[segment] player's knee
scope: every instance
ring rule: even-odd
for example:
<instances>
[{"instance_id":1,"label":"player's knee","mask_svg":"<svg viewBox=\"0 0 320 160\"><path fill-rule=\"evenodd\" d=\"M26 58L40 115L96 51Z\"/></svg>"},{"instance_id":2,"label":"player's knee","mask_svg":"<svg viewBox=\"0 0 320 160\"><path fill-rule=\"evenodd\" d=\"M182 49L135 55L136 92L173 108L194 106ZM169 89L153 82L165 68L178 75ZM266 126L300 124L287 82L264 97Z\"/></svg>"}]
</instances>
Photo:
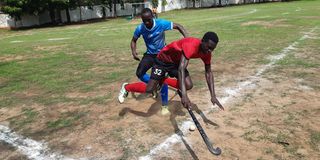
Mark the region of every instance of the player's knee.
<instances>
[{"instance_id":1,"label":"player's knee","mask_svg":"<svg viewBox=\"0 0 320 160\"><path fill-rule=\"evenodd\" d=\"M141 81L143 78L144 73L137 71L136 70L136 75Z\"/></svg>"},{"instance_id":2,"label":"player's knee","mask_svg":"<svg viewBox=\"0 0 320 160\"><path fill-rule=\"evenodd\" d=\"M187 90L191 90L193 88L193 84L187 84L186 87Z\"/></svg>"}]
</instances>

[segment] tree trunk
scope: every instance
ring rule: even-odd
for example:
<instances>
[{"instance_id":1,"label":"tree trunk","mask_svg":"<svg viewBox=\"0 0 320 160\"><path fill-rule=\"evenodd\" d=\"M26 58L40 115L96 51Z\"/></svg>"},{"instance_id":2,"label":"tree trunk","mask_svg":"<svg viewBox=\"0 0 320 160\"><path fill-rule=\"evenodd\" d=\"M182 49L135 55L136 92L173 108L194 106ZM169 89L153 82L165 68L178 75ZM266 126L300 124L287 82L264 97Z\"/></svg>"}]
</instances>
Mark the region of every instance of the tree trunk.
<instances>
[{"instance_id":1,"label":"tree trunk","mask_svg":"<svg viewBox=\"0 0 320 160\"><path fill-rule=\"evenodd\" d=\"M81 6L78 6L79 8L80 20L79 19L80 23L82 21L82 17Z\"/></svg>"},{"instance_id":2,"label":"tree trunk","mask_svg":"<svg viewBox=\"0 0 320 160\"><path fill-rule=\"evenodd\" d=\"M57 9L58 20L57 23L61 24L62 22L61 9Z\"/></svg>"},{"instance_id":3,"label":"tree trunk","mask_svg":"<svg viewBox=\"0 0 320 160\"><path fill-rule=\"evenodd\" d=\"M67 6L66 11L67 23L71 23L70 15L69 8Z\"/></svg>"},{"instance_id":4,"label":"tree trunk","mask_svg":"<svg viewBox=\"0 0 320 160\"><path fill-rule=\"evenodd\" d=\"M50 8L49 11L50 16L51 20L52 25L53 24L56 24L55 16L55 12L53 8Z\"/></svg>"},{"instance_id":5,"label":"tree trunk","mask_svg":"<svg viewBox=\"0 0 320 160\"><path fill-rule=\"evenodd\" d=\"M103 11L102 15L103 13L102 19L105 19L106 17L106 11L105 13L106 10L104 6L102 6L102 13Z\"/></svg>"},{"instance_id":6,"label":"tree trunk","mask_svg":"<svg viewBox=\"0 0 320 160\"><path fill-rule=\"evenodd\" d=\"M114 14L113 17L117 17L117 13L116 8L117 8L116 5L116 0L113 0L113 10Z\"/></svg>"}]
</instances>

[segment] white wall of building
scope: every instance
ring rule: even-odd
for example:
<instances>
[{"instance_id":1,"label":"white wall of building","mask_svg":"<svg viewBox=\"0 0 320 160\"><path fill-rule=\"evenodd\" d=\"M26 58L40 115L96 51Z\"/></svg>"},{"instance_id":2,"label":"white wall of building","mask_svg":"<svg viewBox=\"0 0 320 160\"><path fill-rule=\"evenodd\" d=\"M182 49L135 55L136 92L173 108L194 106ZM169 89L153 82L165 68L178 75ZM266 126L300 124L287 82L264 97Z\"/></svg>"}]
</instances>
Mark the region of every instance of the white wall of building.
<instances>
[{"instance_id":1,"label":"white wall of building","mask_svg":"<svg viewBox=\"0 0 320 160\"><path fill-rule=\"evenodd\" d=\"M50 23L51 21L49 12L45 12L37 16L31 15L25 15L21 17L21 20L15 21L7 15L0 13L0 28L9 28L14 27L14 28L35 26ZM98 5L92 8L86 7L78 7L75 9L69 9L70 17L71 22L78 22L82 20L87 20L101 18L103 17L103 13L102 6ZM163 0L159 0L159 5L157 9L158 13L177 9L192 8L193 6L193 2L189 0L166 0L168 5L163 6L161 5ZM119 3L116 7L117 16L128 16L134 13L140 13L143 7L147 7L151 8L150 2L144 5L138 4L136 5L127 3L122 8ZM195 8L217 6L220 0L200 0L195 2ZM243 4L245 0L221 0L223 6L230 4ZM66 10L61 10L61 22L67 22ZM113 17L112 12L111 13L107 7L105 10L106 17ZM257 3L263 0L246 0L246 3ZM59 15L55 15L57 19ZM275 0L268 0L271 1L277 1ZM133 7L137 5L139 7ZM81 15L79 14L81 9Z\"/></svg>"},{"instance_id":2,"label":"white wall of building","mask_svg":"<svg viewBox=\"0 0 320 160\"><path fill-rule=\"evenodd\" d=\"M9 26L8 22L10 19L11 18L7 15L5 14L1 14L0 12L0 28L7 28Z\"/></svg>"}]
</instances>

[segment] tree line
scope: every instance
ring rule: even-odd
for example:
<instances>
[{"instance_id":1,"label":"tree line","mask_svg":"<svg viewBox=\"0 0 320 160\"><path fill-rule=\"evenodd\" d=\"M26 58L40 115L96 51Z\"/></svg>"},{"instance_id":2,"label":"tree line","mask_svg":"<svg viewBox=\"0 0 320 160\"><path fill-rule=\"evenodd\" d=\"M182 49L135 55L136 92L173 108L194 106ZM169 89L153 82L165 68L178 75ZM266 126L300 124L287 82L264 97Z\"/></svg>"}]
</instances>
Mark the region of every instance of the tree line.
<instances>
[{"instance_id":1,"label":"tree line","mask_svg":"<svg viewBox=\"0 0 320 160\"><path fill-rule=\"evenodd\" d=\"M106 18L105 10L109 10L114 15L112 16L117 16L116 9L116 4L133 3L142 2L145 0L0 0L0 10L4 13L9 15L16 20L21 19L21 16L26 14L33 15L38 15L47 11L49 12L52 23L60 23L56 21L61 19L61 11L65 10L66 12L67 22L69 23L71 22L70 17L69 9L76 9L77 7L86 6L91 8L95 5L101 5L101 9L103 14L102 18ZM56 15L60 16L60 18L57 18ZM81 12L80 15L81 17Z\"/></svg>"}]
</instances>

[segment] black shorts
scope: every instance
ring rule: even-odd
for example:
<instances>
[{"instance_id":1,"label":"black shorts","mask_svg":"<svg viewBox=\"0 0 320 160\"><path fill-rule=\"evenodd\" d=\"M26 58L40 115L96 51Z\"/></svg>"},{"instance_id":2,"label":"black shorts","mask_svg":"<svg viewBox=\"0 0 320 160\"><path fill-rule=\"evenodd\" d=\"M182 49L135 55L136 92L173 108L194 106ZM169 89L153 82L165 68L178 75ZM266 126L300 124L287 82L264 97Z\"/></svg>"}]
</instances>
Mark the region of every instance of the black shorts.
<instances>
[{"instance_id":1,"label":"black shorts","mask_svg":"<svg viewBox=\"0 0 320 160\"><path fill-rule=\"evenodd\" d=\"M179 65L171 63L166 63L161 61L156 58L155 61L155 63L152 69L151 75L151 79L157 80L161 80L164 79L168 74L171 77L177 78L178 80L178 71ZM185 77L189 76L189 73L187 69L185 71Z\"/></svg>"},{"instance_id":2,"label":"black shorts","mask_svg":"<svg viewBox=\"0 0 320 160\"><path fill-rule=\"evenodd\" d=\"M147 54L145 53L138 66L136 72L137 77L140 78L145 74L146 74L147 71L154 65L157 54Z\"/></svg>"}]
</instances>

